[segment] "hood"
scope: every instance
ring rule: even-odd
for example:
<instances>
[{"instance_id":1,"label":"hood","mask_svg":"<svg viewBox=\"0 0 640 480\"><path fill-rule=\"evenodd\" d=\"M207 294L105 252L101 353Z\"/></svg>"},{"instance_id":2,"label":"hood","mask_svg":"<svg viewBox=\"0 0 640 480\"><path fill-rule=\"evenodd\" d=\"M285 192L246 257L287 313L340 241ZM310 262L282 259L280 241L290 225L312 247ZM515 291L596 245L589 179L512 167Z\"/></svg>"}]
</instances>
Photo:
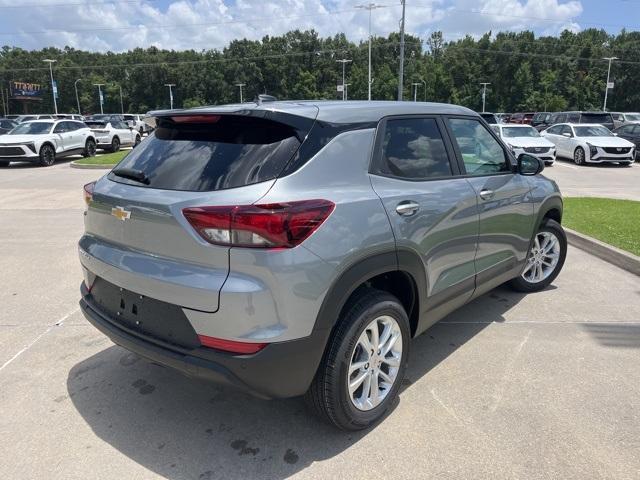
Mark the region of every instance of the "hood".
<instances>
[{"instance_id":1,"label":"hood","mask_svg":"<svg viewBox=\"0 0 640 480\"><path fill-rule=\"evenodd\" d=\"M503 139L506 143L512 146L527 147L553 147L555 146L552 142L545 138L541 137L508 137Z\"/></svg>"},{"instance_id":2,"label":"hood","mask_svg":"<svg viewBox=\"0 0 640 480\"><path fill-rule=\"evenodd\" d=\"M22 143L26 143L35 142L39 140L42 140L45 135L10 135L6 134L8 135L3 135L0 139L0 144Z\"/></svg>"},{"instance_id":3,"label":"hood","mask_svg":"<svg viewBox=\"0 0 640 480\"><path fill-rule=\"evenodd\" d=\"M592 145L599 147L634 147L634 144L622 138L613 136L606 136L602 137L578 137L582 140L587 142Z\"/></svg>"}]
</instances>

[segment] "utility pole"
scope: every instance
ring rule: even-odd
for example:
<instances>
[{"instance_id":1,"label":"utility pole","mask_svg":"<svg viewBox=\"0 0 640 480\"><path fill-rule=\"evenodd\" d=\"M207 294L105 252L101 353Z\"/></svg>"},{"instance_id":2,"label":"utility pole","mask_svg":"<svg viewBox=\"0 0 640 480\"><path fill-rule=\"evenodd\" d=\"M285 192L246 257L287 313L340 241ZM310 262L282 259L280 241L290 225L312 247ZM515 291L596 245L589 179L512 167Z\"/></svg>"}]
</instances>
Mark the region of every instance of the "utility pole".
<instances>
[{"instance_id":1,"label":"utility pole","mask_svg":"<svg viewBox=\"0 0 640 480\"><path fill-rule=\"evenodd\" d=\"M402 4L402 17L400 27L400 56L399 73L398 96L398 101L403 101L403 88L404 66L404 51L405 43L404 39L405 29L405 12L406 0L401 0Z\"/></svg>"},{"instance_id":2,"label":"utility pole","mask_svg":"<svg viewBox=\"0 0 640 480\"><path fill-rule=\"evenodd\" d=\"M413 101L416 102L417 100L417 87L421 84L417 82L413 82L412 85L414 88L414 97Z\"/></svg>"},{"instance_id":3,"label":"utility pole","mask_svg":"<svg viewBox=\"0 0 640 480\"><path fill-rule=\"evenodd\" d=\"M103 101L104 103L103 95L101 90L101 86L103 86L106 84L93 84L93 85L98 87L99 94L99 98L100 110L101 114L103 114Z\"/></svg>"},{"instance_id":4,"label":"utility pole","mask_svg":"<svg viewBox=\"0 0 640 480\"><path fill-rule=\"evenodd\" d=\"M78 92L77 85L80 80L81 82L81 79L77 79L74 83L74 87L76 98L77 104L78 114L81 115L81 109L80 105Z\"/></svg>"},{"instance_id":5,"label":"utility pole","mask_svg":"<svg viewBox=\"0 0 640 480\"><path fill-rule=\"evenodd\" d=\"M427 85L425 80L420 78L421 83L424 85L424 101L427 102Z\"/></svg>"},{"instance_id":6,"label":"utility pole","mask_svg":"<svg viewBox=\"0 0 640 480\"><path fill-rule=\"evenodd\" d=\"M7 114L7 109L5 104L4 93L4 88L2 87L0 87L0 95L4 114L5 118Z\"/></svg>"},{"instance_id":7,"label":"utility pole","mask_svg":"<svg viewBox=\"0 0 640 480\"><path fill-rule=\"evenodd\" d=\"M52 70L52 64L56 62L56 60L49 59L45 59L42 61L49 64L52 92L54 107L54 112L56 116L58 114L57 103L57 86L54 81Z\"/></svg>"},{"instance_id":8,"label":"utility pole","mask_svg":"<svg viewBox=\"0 0 640 480\"><path fill-rule=\"evenodd\" d=\"M610 81L610 73L611 69L612 61L618 59L618 57L604 57L603 59L608 61L607 82L605 88L605 94L604 98L603 111L606 112L606 109L608 93Z\"/></svg>"},{"instance_id":9,"label":"utility pole","mask_svg":"<svg viewBox=\"0 0 640 480\"><path fill-rule=\"evenodd\" d=\"M368 24L369 28L368 49L368 100L371 101L372 72L372 51L371 53L372 46L371 23L372 14L372 10L378 8L382 8L382 6L374 3L369 3L365 5L356 5L355 9L356 8L369 10L369 19Z\"/></svg>"},{"instance_id":10,"label":"utility pole","mask_svg":"<svg viewBox=\"0 0 640 480\"><path fill-rule=\"evenodd\" d=\"M169 89L170 105L170 109L173 109L173 97L172 88L176 86L176 84L165 84L164 86L168 87Z\"/></svg>"},{"instance_id":11,"label":"utility pole","mask_svg":"<svg viewBox=\"0 0 640 480\"><path fill-rule=\"evenodd\" d=\"M348 59L342 59L335 62L340 63L342 63L342 85L343 89L342 91L343 101L347 100L346 99L346 95L345 74L345 65L352 62L352 60Z\"/></svg>"},{"instance_id":12,"label":"utility pole","mask_svg":"<svg viewBox=\"0 0 640 480\"><path fill-rule=\"evenodd\" d=\"M123 98L122 87L119 85L118 84L120 96L121 109L121 113L124 114L123 102Z\"/></svg>"},{"instance_id":13,"label":"utility pole","mask_svg":"<svg viewBox=\"0 0 640 480\"><path fill-rule=\"evenodd\" d=\"M486 96L486 91L487 85L491 85L491 83L486 82L482 82L479 84L483 86L482 99L482 110L483 114L485 112Z\"/></svg>"},{"instance_id":14,"label":"utility pole","mask_svg":"<svg viewBox=\"0 0 640 480\"><path fill-rule=\"evenodd\" d=\"M240 101L240 103L243 103L243 90L242 90L245 85L246 87L246 84L244 83L236 83L238 84L234 84L239 87Z\"/></svg>"}]
</instances>

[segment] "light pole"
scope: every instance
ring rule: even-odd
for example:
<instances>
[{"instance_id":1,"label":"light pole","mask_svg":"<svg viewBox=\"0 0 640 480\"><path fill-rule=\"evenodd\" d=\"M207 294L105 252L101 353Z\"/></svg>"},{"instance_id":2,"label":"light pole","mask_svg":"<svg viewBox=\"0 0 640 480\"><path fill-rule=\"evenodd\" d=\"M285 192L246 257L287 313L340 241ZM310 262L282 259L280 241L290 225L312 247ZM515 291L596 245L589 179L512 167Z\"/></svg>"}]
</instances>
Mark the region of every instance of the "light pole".
<instances>
[{"instance_id":1,"label":"light pole","mask_svg":"<svg viewBox=\"0 0 640 480\"><path fill-rule=\"evenodd\" d=\"M45 59L42 61L49 64L49 65L52 90L53 101L54 105L54 111L56 115L58 114L57 103L57 87L54 81L53 77L52 68L52 64L56 62L56 60L49 59Z\"/></svg>"},{"instance_id":2,"label":"light pole","mask_svg":"<svg viewBox=\"0 0 640 480\"><path fill-rule=\"evenodd\" d=\"M413 82L412 85L414 88L414 102L418 101L417 100L417 87L421 84L418 82Z\"/></svg>"},{"instance_id":3,"label":"light pole","mask_svg":"<svg viewBox=\"0 0 640 480\"><path fill-rule=\"evenodd\" d=\"M399 72L398 95L398 100L401 101L403 100L403 87L404 65L404 51L405 43L404 39L405 27L405 8L406 0L402 0L402 16L400 28L400 59Z\"/></svg>"},{"instance_id":4,"label":"light pole","mask_svg":"<svg viewBox=\"0 0 640 480\"><path fill-rule=\"evenodd\" d=\"M606 111L606 109L608 93L610 77L610 73L611 69L612 61L618 59L618 57L604 57L603 59L608 61L607 82L606 86L605 87L605 94L604 98L603 111L607 112Z\"/></svg>"},{"instance_id":5,"label":"light pole","mask_svg":"<svg viewBox=\"0 0 640 480\"><path fill-rule=\"evenodd\" d=\"M81 82L81 79L77 79L74 83L74 88L76 97L78 112L79 115L81 115L81 109L80 105L78 92L77 85L80 80Z\"/></svg>"},{"instance_id":6,"label":"light pole","mask_svg":"<svg viewBox=\"0 0 640 480\"><path fill-rule=\"evenodd\" d=\"M346 96L345 77L345 65L352 62L352 60L348 59L343 59L335 61L338 63L342 63L342 80L343 92L342 90L343 101L346 100Z\"/></svg>"},{"instance_id":7,"label":"light pole","mask_svg":"<svg viewBox=\"0 0 640 480\"><path fill-rule=\"evenodd\" d=\"M345 100L349 99L348 98L348 86L352 84L350 83L345 83L344 86L344 90Z\"/></svg>"},{"instance_id":8,"label":"light pole","mask_svg":"<svg viewBox=\"0 0 640 480\"><path fill-rule=\"evenodd\" d=\"M371 22L372 10L378 8L382 8L382 6L374 3L369 3L365 5L356 5L355 9L356 8L369 10L368 28L369 26L368 51L368 100L371 101L372 70L372 62L371 53L372 43L371 26Z\"/></svg>"},{"instance_id":9,"label":"light pole","mask_svg":"<svg viewBox=\"0 0 640 480\"><path fill-rule=\"evenodd\" d=\"M485 82L483 82L479 83L483 86L482 99L482 110L483 114L485 112L486 96L486 91L487 85L491 85L491 83Z\"/></svg>"},{"instance_id":10,"label":"light pole","mask_svg":"<svg viewBox=\"0 0 640 480\"><path fill-rule=\"evenodd\" d=\"M242 90L245 85L246 87L246 84L244 83L237 83L236 86L239 87L240 103L243 103L243 90Z\"/></svg>"},{"instance_id":11,"label":"light pole","mask_svg":"<svg viewBox=\"0 0 640 480\"><path fill-rule=\"evenodd\" d=\"M420 79L421 83L424 85L424 100L426 103L427 99L427 88L426 81L424 79Z\"/></svg>"},{"instance_id":12,"label":"light pole","mask_svg":"<svg viewBox=\"0 0 640 480\"><path fill-rule=\"evenodd\" d=\"M122 89L120 85L118 85L120 96L121 109L121 113L124 114L123 101L123 96Z\"/></svg>"},{"instance_id":13,"label":"light pole","mask_svg":"<svg viewBox=\"0 0 640 480\"><path fill-rule=\"evenodd\" d=\"M177 85L175 84L165 84L164 86L168 87L169 88L170 104L170 109L173 109L173 98L172 87L174 87Z\"/></svg>"},{"instance_id":14,"label":"light pole","mask_svg":"<svg viewBox=\"0 0 640 480\"><path fill-rule=\"evenodd\" d=\"M101 114L103 114L103 95L101 90L101 86L103 86L106 84L93 84L93 85L98 87L99 94L99 98L100 110Z\"/></svg>"}]
</instances>

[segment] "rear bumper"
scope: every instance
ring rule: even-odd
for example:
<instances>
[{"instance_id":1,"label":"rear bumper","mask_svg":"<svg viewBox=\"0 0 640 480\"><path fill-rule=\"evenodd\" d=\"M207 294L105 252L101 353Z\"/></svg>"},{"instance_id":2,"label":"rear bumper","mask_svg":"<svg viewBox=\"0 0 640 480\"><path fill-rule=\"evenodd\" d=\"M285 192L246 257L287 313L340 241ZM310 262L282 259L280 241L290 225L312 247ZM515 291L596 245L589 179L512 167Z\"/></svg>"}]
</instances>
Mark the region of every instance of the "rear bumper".
<instances>
[{"instance_id":1,"label":"rear bumper","mask_svg":"<svg viewBox=\"0 0 640 480\"><path fill-rule=\"evenodd\" d=\"M299 340L270 344L258 353L251 355L235 355L203 347L185 349L164 343L128 329L117 323L91 305L86 287L83 282L81 290L80 308L87 320L115 343L128 350L159 364L175 369L188 376L207 380L219 384L230 386L263 399L286 398L302 395L308 389L321 359L328 336L328 330L316 330L308 337Z\"/></svg>"}]
</instances>

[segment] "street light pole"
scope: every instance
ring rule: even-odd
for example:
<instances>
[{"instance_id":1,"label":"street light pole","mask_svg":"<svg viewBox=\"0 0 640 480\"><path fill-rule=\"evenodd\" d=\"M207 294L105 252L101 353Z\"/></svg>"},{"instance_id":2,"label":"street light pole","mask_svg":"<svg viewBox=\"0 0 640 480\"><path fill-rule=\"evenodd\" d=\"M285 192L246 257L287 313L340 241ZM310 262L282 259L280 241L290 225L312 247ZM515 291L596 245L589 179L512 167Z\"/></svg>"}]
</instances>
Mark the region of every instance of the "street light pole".
<instances>
[{"instance_id":1,"label":"street light pole","mask_svg":"<svg viewBox=\"0 0 640 480\"><path fill-rule=\"evenodd\" d=\"M93 85L98 87L99 95L100 111L102 115L103 113L103 97L101 89L101 86L103 86L106 84L93 84Z\"/></svg>"},{"instance_id":2,"label":"street light pole","mask_svg":"<svg viewBox=\"0 0 640 480\"><path fill-rule=\"evenodd\" d=\"M371 53L372 46L371 23L372 14L372 10L378 8L382 8L382 6L374 3L369 3L365 5L356 5L355 9L356 8L368 10L369 14L368 25L369 29L368 48L368 100L371 101L372 70L372 51Z\"/></svg>"},{"instance_id":3,"label":"street light pole","mask_svg":"<svg viewBox=\"0 0 640 480\"><path fill-rule=\"evenodd\" d=\"M81 109L80 105L78 92L77 85L80 80L81 82L81 79L77 79L74 83L74 88L76 97L78 112L79 115L81 115Z\"/></svg>"},{"instance_id":4,"label":"street light pole","mask_svg":"<svg viewBox=\"0 0 640 480\"><path fill-rule=\"evenodd\" d=\"M352 62L352 60L348 59L343 59L335 61L338 63L342 63L342 83L343 89L342 91L343 101L346 100L346 96L345 75L345 65Z\"/></svg>"},{"instance_id":5,"label":"street light pole","mask_svg":"<svg viewBox=\"0 0 640 480\"><path fill-rule=\"evenodd\" d=\"M243 103L243 92L242 90L245 85L246 87L246 84L244 83L236 83L238 84L234 84L239 87L240 101L240 103Z\"/></svg>"},{"instance_id":6,"label":"street light pole","mask_svg":"<svg viewBox=\"0 0 640 480\"><path fill-rule=\"evenodd\" d=\"M121 113L124 114L123 102L123 98L122 87L119 85L118 84L120 96L121 109Z\"/></svg>"},{"instance_id":7,"label":"street light pole","mask_svg":"<svg viewBox=\"0 0 640 480\"><path fill-rule=\"evenodd\" d=\"M413 101L416 102L417 100L417 86L418 86L421 84L417 82L413 82L412 85L414 88L414 97Z\"/></svg>"},{"instance_id":8,"label":"street light pole","mask_svg":"<svg viewBox=\"0 0 640 480\"><path fill-rule=\"evenodd\" d=\"M57 103L57 87L55 84L52 71L52 64L56 62L56 60L49 59L45 59L42 61L49 64L52 92L54 107L55 116L56 115L58 114Z\"/></svg>"},{"instance_id":9,"label":"street light pole","mask_svg":"<svg viewBox=\"0 0 640 480\"><path fill-rule=\"evenodd\" d=\"M485 113L486 93L486 91L487 85L491 85L491 83L485 82L484 82L479 83L483 86L482 101L482 112Z\"/></svg>"},{"instance_id":10,"label":"street light pole","mask_svg":"<svg viewBox=\"0 0 640 480\"><path fill-rule=\"evenodd\" d=\"M164 86L168 87L169 88L170 104L170 109L173 109L173 98L172 87L174 87L177 85L175 84L165 84Z\"/></svg>"},{"instance_id":11,"label":"street light pole","mask_svg":"<svg viewBox=\"0 0 640 480\"><path fill-rule=\"evenodd\" d=\"M404 39L405 35L405 12L406 0L402 0L402 14L400 34L400 59L399 72L398 95L398 100L401 101L403 100L403 88L404 66L404 51L405 43Z\"/></svg>"},{"instance_id":12,"label":"street light pole","mask_svg":"<svg viewBox=\"0 0 640 480\"><path fill-rule=\"evenodd\" d=\"M618 59L618 57L605 57L604 60L608 60L607 82L605 88L605 94L604 98L603 111L607 112L606 111L606 109L608 93L610 77L610 73L611 69L612 61Z\"/></svg>"},{"instance_id":13,"label":"street light pole","mask_svg":"<svg viewBox=\"0 0 640 480\"><path fill-rule=\"evenodd\" d=\"M426 81L424 79L420 79L422 83L424 86L424 100L426 103L427 99L427 88Z\"/></svg>"}]
</instances>

